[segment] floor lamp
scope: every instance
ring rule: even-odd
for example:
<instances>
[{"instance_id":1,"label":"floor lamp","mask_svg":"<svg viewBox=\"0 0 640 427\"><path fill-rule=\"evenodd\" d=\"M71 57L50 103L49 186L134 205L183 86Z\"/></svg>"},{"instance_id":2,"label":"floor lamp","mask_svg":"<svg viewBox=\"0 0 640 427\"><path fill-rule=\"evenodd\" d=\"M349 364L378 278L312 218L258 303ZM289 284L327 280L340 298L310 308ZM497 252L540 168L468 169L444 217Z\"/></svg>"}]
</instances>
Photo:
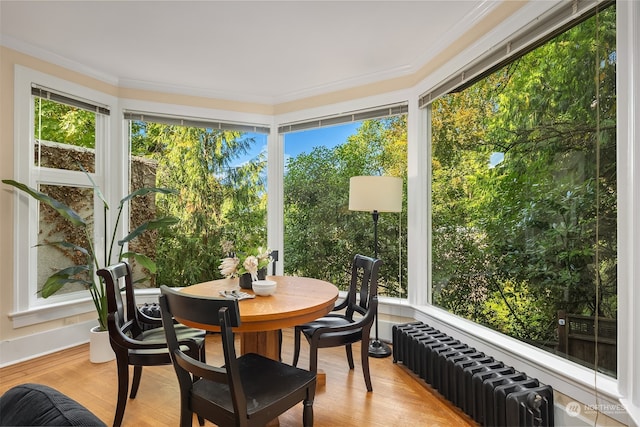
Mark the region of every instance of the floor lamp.
<instances>
[{"instance_id":1,"label":"floor lamp","mask_svg":"<svg viewBox=\"0 0 640 427\"><path fill-rule=\"evenodd\" d=\"M349 205L349 210L358 211L366 211L371 212L374 224L374 250L375 258L378 258L378 232L377 228L379 215L380 212L401 212L402 208L402 178L397 177L379 176L355 176L350 178ZM375 339L369 341L369 356L381 358L387 357L391 354L391 350L387 344L379 340L378 331L378 313L376 313L375 324Z\"/></svg>"}]
</instances>

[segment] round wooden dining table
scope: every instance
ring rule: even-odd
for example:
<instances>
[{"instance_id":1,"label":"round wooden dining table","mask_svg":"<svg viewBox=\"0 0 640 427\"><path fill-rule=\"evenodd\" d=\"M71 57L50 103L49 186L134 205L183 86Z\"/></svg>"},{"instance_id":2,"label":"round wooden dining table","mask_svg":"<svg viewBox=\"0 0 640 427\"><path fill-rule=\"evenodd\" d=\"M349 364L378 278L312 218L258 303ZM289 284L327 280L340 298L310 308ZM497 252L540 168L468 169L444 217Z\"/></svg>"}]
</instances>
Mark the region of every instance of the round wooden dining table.
<instances>
[{"instance_id":1,"label":"round wooden dining table","mask_svg":"<svg viewBox=\"0 0 640 427\"><path fill-rule=\"evenodd\" d=\"M280 356L280 330L284 328L293 327L316 319L325 315L331 311L338 296L338 288L331 283L314 278L290 276L267 276L267 279L275 281L277 285L276 291L271 295L239 300L239 308L241 325L233 330L240 333L241 349L242 354L253 352L278 360ZM200 283L182 288L182 292L198 296L221 297L220 291L238 290L253 295L252 289L240 289L237 279L223 279ZM202 328L202 325L189 325Z\"/></svg>"}]
</instances>

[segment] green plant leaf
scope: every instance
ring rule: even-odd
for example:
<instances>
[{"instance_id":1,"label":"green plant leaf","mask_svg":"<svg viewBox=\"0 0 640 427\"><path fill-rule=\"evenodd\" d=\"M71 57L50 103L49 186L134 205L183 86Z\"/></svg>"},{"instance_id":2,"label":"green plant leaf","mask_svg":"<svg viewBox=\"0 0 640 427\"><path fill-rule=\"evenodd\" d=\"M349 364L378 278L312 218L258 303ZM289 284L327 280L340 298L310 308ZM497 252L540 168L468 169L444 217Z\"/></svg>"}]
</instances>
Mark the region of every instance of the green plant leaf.
<instances>
[{"instance_id":1,"label":"green plant leaf","mask_svg":"<svg viewBox=\"0 0 640 427\"><path fill-rule=\"evenodd\" d=\"M128 259L133 258L142 266L148 270L154 275L157 271L157 264L150 258L143 254L138 253L134 252L126 252L121 255L121 258L126 258Z\"/></svg>"},{"instance_id":2,"label":"green plant leaf","mask_svg":"<svg viewBox=\"0 0 640 427\"><path fill-rule=\"evenodd\" d=\"M130 241L139 235L148 230L161 229L166 228L179 222L178 218L171 216L167 216L160 218L151 220L144 223L139 226L133 231L123 239L118 241L118 244L121 246L125 243Z\"/></svg>"},{"instance_id":3,"label":"green plant leaf","mask_svg":"<svg viewBox=\"0 0 640 427\"><path fill-rule=\"evenodd\" d=\"M81 164L77 164L80 168L85 174L91 183L93 187L94 192L100 199L103 203L104 208L108 210L109 208L108 204L100 188L94 181L89 172L85 170L83 166Z\"/></svg>"},{"instance_id":4,"label":"green plant leaf","mask_svg":"<svg viewBox=\"0 0 640 427\"><path fill-rule=\"evenodd\" d=\"M40 292L43 298L47 298L61 289L65 284L74 282L83 284L86 286L92 286L92 283L85 280L72 277L76 275L91 270L87 265L81 265L79 266L73 266L60 270L52 275L47 279Z\"/></svg>"},{"instance_id":5,"label":"green plant leaf","mask_svg":"<svg viewBox=\"0 0 640 427\"><path fill-rule=\"evenodd\" d=\"M46 246L53 246L62 247L62 248L71 250L78 251L86 255L90 255L88 250L85 248L66 241L52 241L54 242L49 242L35 245L35 247Z\"/></svg>"},{"instance_id":6,"label":"green plant leaf","mask_svg":"<svg viewBox=\"0 0 640 427\"><path fill-rule=\"evenodd\" d=\"M37 200L49 206L58 212L62 216L68 220L74 225L87 228L87 224L83 218L67 205L53 198L26 185L13 180L6 179L1 181L4 183L13 186L18 189L27 193Z\"/></svg>"}]
</instances>

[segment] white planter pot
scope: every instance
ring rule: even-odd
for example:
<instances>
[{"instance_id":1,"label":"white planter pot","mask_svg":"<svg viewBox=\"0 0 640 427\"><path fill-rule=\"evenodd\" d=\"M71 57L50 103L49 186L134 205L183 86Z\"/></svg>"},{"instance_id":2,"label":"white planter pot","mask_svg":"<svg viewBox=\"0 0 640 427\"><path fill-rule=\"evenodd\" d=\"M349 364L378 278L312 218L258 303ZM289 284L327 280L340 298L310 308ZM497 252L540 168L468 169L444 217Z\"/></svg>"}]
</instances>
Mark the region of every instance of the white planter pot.
<instances>
[{"instance_id":1,"label":"white planter pot","mask_svg":"<svg viewBox=\"0 0 640 427\"><path fill-rule=\"evenodd\" d=\"M90 362L95 363L104 363L115 359L115 354L112 349L110 344L108 331L99 331L99 327L97 326L90 330Z\"/></svg>"}]
</instances>

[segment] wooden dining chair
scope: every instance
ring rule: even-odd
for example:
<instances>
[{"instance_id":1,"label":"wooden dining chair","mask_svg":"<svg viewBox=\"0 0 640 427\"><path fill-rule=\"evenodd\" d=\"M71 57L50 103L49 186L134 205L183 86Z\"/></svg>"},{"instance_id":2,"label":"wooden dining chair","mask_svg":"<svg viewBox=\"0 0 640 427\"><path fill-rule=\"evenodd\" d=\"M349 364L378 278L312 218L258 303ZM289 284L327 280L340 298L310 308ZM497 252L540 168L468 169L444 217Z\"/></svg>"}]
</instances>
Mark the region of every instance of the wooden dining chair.
<instances>
[{"instance_id":1,"label":"wooden dining chair","mask_svg":"<svg viewBox=\"0 0 640 427\"><path fill-rule=\"evenodd\" d=\"M301 325L296 326L294 330L294 351L293 366L297 366L300 352L301 335L305 336L310 346L310 371L317 373L318 349L332 347L345 346L347 358L350 369L354 369L352 349L352 343L361 342L361 362L366 386L368 391L372 391L368 355L368 342L371 328L377 312L378 303L377 296L377 284L378 271L383 261L357 254L352 261L351 280L346 299L336 306L331 313L314 321Z\"/></svg>"},{"instance_id":2,"label":"wooden dining chair","mask_svg":"<svg viewBox=\"0 0 640 427\"><path fill-rule=\"evenodd\" d=\"M315 394L316 374L252 353L245 354L237 359L235 349L233 328L241 324L238 301L221 298L196 296L187 294L161 286L160 304L165 333L180 386L180 427L192 426L193 412L219 426L263 426L297 404L303 401L303 426L313 426L313 401ZM224 356L224 366L218 367L202 363L184 351L177 341L173 319L220 329L222 352Z\"/></svg>"},{"instance_id":3,"label":"wooden dining chair","mask_svg":"<svg viewBox=\"0 0 640 427\"><path fill-rule=\"evenodd\" d=\"M160 322L159 327L144 330L141 319L149 317L140 312L135 302L132 276L129 264L125 262L120 263L100 269L96 272L103 279L106 288L108 316L107 320L111 346L116 356L118 383L118 396L113 426L121 426L127 401L127 395L129 383L129 366L133 366L133 378L129 398L135 399L140 383L143 366L167 365L172 363L161 320L149 318L148 322ZM195 358L205 362L205 331L186 327L181 325L177 335L181 345L185 346L186 351ZM126 297L126 310L123 302L120 285L123 281Z\"/></svg>"}]
</instances>

